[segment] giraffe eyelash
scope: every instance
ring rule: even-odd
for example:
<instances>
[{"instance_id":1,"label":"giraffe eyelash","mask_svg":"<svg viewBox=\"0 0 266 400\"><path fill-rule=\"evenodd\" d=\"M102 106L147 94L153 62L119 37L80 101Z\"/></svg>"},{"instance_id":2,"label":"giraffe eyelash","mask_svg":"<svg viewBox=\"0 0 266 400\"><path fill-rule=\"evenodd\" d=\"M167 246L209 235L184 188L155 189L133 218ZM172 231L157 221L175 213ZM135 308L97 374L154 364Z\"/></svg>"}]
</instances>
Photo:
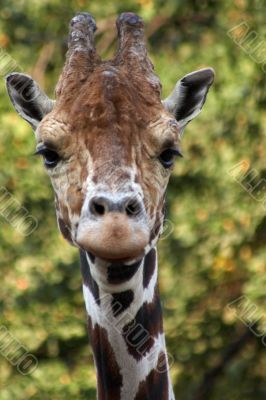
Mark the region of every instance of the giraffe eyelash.
<instances>
[{"instance_id":1,"label":"giraffe eyelash","mask_svg":"<svg viewBox=\"0 0 266 400\"><path fill-rule=\"evenodd\" d=\"M168 148L161 152L161 153L159 156L159 160L165 169L171 168L173 165L175 160L175 156L183 157L183 156L180 150L176 148Z\"/></svg>"},{"instance_id":2,"label":"giraffe eyelash","mask_svg":"<svg viewBox=\"0 0 266 400\"><path fill-rule=\"evenodd\" d=\"M48 168L53 168L57 165L60 160L60 157L57 152L48 148L44 146L43 146L36 150L37 151L33 154L36 155L42 155L44 160L44 165Z\"/></svg>"}]
</instances>

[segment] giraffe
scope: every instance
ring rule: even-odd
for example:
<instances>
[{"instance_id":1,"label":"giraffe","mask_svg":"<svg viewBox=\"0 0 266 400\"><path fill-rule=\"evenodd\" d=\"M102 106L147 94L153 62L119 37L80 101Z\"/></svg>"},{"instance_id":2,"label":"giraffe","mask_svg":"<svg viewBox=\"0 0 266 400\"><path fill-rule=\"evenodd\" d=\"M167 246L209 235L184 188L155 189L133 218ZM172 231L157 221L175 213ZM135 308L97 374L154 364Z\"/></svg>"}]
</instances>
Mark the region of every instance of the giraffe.
<instances>
[{"instance_id":1,"label":"giraffe","mask_svg":"<svg viewBox=\"0 0 266 400\"><path fill-rule=\"evenodd\" d=\"M89 13L78 13L71 21L66 61L55 91L55 101L48 98L35 81L28 75L14 72L6 77L8 93L15 109L34 129L37 144L36 154L41 155L54 190L56 213L59 229L66 240L79 249L80 255L84 297L88 320L88 328L97 376L97 400L174 400L174 394L169 372L169 356L166 349L157 277L158 272L156 244L163 230L166 188L176 157L181 156L180 141L184 128L201 110L214 77L214 69L206 68L187 74L177 82L173 91L165 100L161 100L161 84L147 55L144 36L144 24L140 17L130 12L126 12L117 17L118 45L114 59L103 62L95 50L94 38L97 23Z\"/></svg>"}]
</instances>

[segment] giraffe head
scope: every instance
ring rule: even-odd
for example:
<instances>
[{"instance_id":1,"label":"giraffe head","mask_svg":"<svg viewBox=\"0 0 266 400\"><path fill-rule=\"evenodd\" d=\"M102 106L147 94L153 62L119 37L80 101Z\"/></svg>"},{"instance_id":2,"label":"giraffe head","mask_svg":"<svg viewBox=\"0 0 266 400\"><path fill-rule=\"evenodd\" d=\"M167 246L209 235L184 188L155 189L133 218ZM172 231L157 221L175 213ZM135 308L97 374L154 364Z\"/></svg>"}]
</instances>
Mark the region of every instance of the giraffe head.
<instances>
[{"instance_id":1,"label":"giraffe head","mask_svg":"<svg viewBox=\"0 0 266 400\"><path fill-rule=\"evenodd\" d=\"M75 245L101 259L116 262L123 260L132 261L142 257L159 237L163 224L165 192L175 158L181 155L180 138L185 127L201 110L214 77L213 70L209 68L190 73L178 81L173 91L165 101L161 100L161 84L147 55L144 39L143 20L133 13L123 13L117 18L118 46L115 57L110 61L102 61L96 52L94 44L95 21L88 13L79 13L71 21L66 63L56 88L56 100L52 101L43 93L36 82L26 74L12 73L7 78L7 89L15 109L34 128L37 144L36 153L43 156L45 168L50 177L55 194L56 210L59 228L66 239Z\"/></svg>"}]
</instances>

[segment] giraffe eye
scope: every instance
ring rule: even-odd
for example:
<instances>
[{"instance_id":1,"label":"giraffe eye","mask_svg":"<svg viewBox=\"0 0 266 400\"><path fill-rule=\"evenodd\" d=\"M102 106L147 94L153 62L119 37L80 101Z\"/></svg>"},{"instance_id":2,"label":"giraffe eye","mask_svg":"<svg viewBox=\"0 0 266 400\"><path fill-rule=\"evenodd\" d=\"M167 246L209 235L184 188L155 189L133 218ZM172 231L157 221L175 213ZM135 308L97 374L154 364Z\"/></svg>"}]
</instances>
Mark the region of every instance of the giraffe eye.
<instances>
[{"instance_id":1,"label":"giraffe eye","mask_svg":"<svg viewBox=\"0 0 266 400\"><path fill-rule=\"evenodd\" d=\"M164 168L168 169L168 168L172 167L173 164L176 156L182 157L182 153L177 149L172 149L170 148L165 150L160 154L159 159Z\"/></svg>"},{"instance_id":2,"label":"giraffe eye","mask_svg":"<svg viewBox=\"0 0 266 400\"><path fill-rule=\"evenodd\" d=\"M44 156L43 157L45 166L48 168L52 168L56 166L60 160L60 158L57 152L55 152L55 151L45 147L41 147L43 148L38 149L35 154Z\"/></svg>"}]
</instances>

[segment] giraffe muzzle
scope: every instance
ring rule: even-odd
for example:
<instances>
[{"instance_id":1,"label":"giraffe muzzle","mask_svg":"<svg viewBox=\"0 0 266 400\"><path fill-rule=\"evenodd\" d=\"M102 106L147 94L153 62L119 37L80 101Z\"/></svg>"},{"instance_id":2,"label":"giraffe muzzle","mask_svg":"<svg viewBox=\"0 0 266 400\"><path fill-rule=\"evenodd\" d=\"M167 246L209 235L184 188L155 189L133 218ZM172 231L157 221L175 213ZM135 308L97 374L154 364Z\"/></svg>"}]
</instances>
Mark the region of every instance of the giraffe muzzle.
<instances>
[{"instance_id":1,"label":"giraffe muzzle","mask_svg":"<svg viewBox=\"0 0 266 400\"><path fill-rule=\"evenodd\" d=\"M102 194L92 196L87 203L87 214L81 218L78 228L76 239L77 244L86 251L88 251L98 257L103 259L112 261L129 260L140 258L144 255L144 251L149 241L149 231L147 227L147 218L145 209L142 200L136 196L129 194L112 196Z\"/></svg>"}]
</instances>

